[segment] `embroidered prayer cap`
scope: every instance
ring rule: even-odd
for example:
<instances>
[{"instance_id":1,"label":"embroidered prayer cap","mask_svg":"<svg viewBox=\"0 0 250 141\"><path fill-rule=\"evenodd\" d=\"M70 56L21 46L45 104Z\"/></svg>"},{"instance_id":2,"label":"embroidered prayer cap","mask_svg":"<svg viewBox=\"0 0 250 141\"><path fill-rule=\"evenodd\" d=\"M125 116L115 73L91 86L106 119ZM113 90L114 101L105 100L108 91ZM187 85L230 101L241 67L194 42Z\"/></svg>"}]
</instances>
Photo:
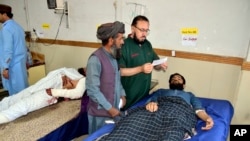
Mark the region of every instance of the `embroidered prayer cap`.
<instances>
[{"instance_id":1,"label":"embroidered prayer cap","mask_svg":"<svg viewBox=\"0 0 250 141\"><path fill-rule=\"evenodd\" d=\"M11 13L12 12L12 8L10 6L2 4L0 4L0 12L5 13Z\"/></svg>"},{"instance_id":2,"label":"embroidered prayer cap","mask_svg":"<svg viewBox=\"0 0 250 141\"><path fill-rule=\"evenodd\" d=\"M113 23L106 23L99 26L97 30L97 38L101 40L104 40L114 36L119 33L123 33L121 34L125 33L125 26L122 22L116 21Z\"/></svg>"}]
</instances>

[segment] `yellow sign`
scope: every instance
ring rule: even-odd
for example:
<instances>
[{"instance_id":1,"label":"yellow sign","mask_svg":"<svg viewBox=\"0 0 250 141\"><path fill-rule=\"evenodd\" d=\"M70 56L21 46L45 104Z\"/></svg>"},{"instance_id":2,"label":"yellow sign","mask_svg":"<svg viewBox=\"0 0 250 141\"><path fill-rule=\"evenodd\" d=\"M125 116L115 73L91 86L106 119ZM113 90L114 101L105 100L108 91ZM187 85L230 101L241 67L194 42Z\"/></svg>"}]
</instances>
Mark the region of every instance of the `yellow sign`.
<instances>
[{"instance_id":1,"label":"yellow sign","mask_svg":"<svg viewBox=\"0 0 250 141\"><path fill-rule=\"evenodd\" d=\"M198 33L198 28L181 28L181 34L185 34L188 35L186 34L191 35L197 35Z\"/></svg>"},{"instance_id":2,"label":"yellow sign","mask_svg":"<svg viewBox=\"0 0 250 141\"><path fill-rule=\"evenodd\" d=\"M43 25L42 23L42 28L45 29L49 29L50 27L50 25L46 23L44 23Z\"/></svg>"}]
</instances>

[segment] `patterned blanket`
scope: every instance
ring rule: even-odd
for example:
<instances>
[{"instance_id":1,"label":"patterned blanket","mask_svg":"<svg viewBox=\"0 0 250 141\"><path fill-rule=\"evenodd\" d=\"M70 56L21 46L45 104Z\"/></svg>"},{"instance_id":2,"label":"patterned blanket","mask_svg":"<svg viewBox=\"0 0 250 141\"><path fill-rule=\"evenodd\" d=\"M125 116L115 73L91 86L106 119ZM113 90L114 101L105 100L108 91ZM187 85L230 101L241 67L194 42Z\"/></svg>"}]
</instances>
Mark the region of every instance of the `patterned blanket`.
<instances>
[{"instance_id":1,"label":"patterned blanket","mask_svg":"<svg viewBox=\"0 0 250 141\"><path fill-rule=\"evenodd\" d=\"M192 128L194 128L197 120L194 112L190 105L188 104L182 99L178 97L167 96L165 97L159 97L157 102L159 106L158 111L154 112L150 112L145 109L146 106L129 109L126 116L121 118L121 119L117 124L112 132L106 136L102 137L99 141L182 141L184 137L185 133L187 133L192 136Z\"/></svg>"}]
</instances>

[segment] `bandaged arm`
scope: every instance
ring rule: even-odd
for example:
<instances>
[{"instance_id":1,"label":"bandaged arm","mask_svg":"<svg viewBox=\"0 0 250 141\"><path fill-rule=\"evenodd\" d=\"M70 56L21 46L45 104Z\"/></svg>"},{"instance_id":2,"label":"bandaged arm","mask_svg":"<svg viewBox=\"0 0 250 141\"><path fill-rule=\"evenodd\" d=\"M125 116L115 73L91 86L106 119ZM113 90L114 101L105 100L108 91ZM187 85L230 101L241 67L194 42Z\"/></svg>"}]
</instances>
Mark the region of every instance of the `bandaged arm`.
<instances>
[{"instance_id":1,"label":"bandaged arm","mask_svg":"<svg viewBox=\"0 0 250 141\"><path fill-rule=\"evenodd\" d=\"M77 85L76 88L72 89L51 89L52 96L57 97L62 97L66 98L75 99L82 97L83 94L85 90L85 77L84 77L79 80Z\"/></svg>"}]
</instances>

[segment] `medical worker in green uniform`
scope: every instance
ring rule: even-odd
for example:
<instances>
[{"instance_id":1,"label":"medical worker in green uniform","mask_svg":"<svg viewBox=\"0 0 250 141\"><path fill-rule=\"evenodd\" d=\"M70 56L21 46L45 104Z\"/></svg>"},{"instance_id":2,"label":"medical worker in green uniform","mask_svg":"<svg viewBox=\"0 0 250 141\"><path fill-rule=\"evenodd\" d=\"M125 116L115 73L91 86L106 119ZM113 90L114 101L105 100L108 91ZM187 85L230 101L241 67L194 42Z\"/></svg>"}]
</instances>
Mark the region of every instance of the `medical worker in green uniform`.
<instances>
[{"instance_id":1,"label":"medical worker in green uniform","mask_svg":"<svg viewBox=\"0 0 250 141\"><path fill-rule=\"evenodd\" d=\"M129 107L137 102L149 94L151 79L152 69L161 70L166 70L167 66L166 62L156 66L152 65L153 60L160 59L153 49L151 44L146 38L149 33L149 21L146 16L138 15L133 20L131 26L131 34L125 39L124 44L121 49L122 57L118 61L121 72L121 77L122 75L121 81L126 93L126 104L124 109L130 108Z\"/></svg>"}]
</instances>

